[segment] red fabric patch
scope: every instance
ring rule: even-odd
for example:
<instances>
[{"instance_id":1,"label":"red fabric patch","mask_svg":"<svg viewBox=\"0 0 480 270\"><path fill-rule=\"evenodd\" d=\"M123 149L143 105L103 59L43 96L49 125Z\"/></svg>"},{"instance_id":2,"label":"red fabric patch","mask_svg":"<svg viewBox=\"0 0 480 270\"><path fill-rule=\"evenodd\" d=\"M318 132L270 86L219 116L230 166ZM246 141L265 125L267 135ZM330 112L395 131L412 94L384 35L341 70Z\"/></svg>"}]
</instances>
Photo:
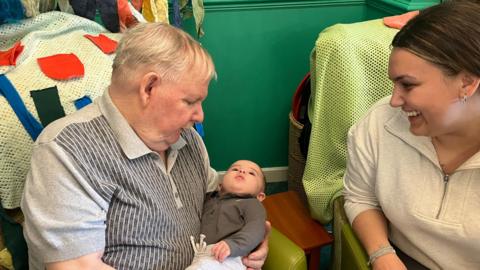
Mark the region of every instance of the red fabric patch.
<instances>
[{"instance_id":1,"label":"red fabric patch","mask_svg":"<svg viewBox=\"0 0 480 270\"><path fill-rule=\"evenodd\" d=\"M3 66L16 66L16 60L19 55L20 55L24 48L24 47L20 42L16 42L13 47L6 51L0 51L0 65Z\"/></svg>"},{"instance_id":2,"label":"red fabric patch","mask_svg":"<svg viewBox=\"0 0 480 270\"><path fill-rule=\"evenodd\" d=\"M402 14L401 15L391 16L383 18L384 25L385 25L391 28L401 29L408 21L419 14L419 13L418 9L417 11L413 11Z\"/></svg>"},{"instance_id":3,"label":"red fabric patch","mask_svg":"<svg viewBox=\"0 0 480 270\"><path fill-rule=\"evenodd\" d=\"M48 77L57 80L65 80L82 77L84 76L84 67L82 63L76 55L72 53L68 54L59 54L41 58L37 59L39 65L43 73Z\"/></svg>"},{"instance_id":4,"label":"red fabric patch","mask_svg":"<svg viewBox=\"0 0 480 270\"><path fill-rule=\"evenodd\" d=\"M85 37L91 41L106 54L110 54L115 52L117 46L117 42L113 40L102 34L98 36L94 36L87 34L83 36Z\"/></svg>"}]
</instances>

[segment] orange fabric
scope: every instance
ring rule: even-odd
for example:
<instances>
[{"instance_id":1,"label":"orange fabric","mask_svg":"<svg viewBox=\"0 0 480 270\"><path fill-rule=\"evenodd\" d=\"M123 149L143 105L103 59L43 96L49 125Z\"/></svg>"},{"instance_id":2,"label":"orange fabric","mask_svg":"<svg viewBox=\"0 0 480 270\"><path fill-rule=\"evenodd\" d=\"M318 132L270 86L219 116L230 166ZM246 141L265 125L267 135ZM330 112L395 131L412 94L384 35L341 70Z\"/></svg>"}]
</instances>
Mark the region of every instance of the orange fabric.
<instances>
[{"instance_id":1,"label":"orange fabric","mask_svg":"<svg viewBox=\"0 0 480 270\"><path fill-rule=\"evenodd\" d=\"M128 28L138 23L136 19L133 15L128 4L128 0L118 0L117 3L118 11L120 26L120 31L123 32Z\"/></svg>"},{"instance_id":2,"label":"orange fabric","mask_svg":"<svg viewBox=\"0 0 480 270\"><path fill-rule=\"evenodd\" d=\"M141 11L142 8L143 0L132 0L130 1L131 3L134 7L136 9L139 11Z\"/></svg>"},{"instance_id":3,"label":"orange fabric","mask_svg":"<svg viewBox=\"0 0 480 270\"><path fill-rule=\"evenodd\" d=\"M417 11L413 11L405 13L400 15L385 17L383 19L384 24L389 27L392 28L400 29L411 19L419 14L419 13L418 9Z\"/></svg>"},{"instance_id":4,"label":"orange fabric","mask_svg":"<svg viewBox=\"0 0 480 270\"><path fill-rule=\"evenodd\" d=\"M113 40L102 34L97 35L99 36L93 36L85 33L84 37L85 37L91 41L106 54L110 54L115 52L117 46L117 42Z\"/></svg>"},{"instance_id":5,"label":"orange fabric","mask_svg":"<svg viewBox=\"0 0 480 270\"><path fill-rule=\"evenodd\" d=\"M23 50L24 46L19 42L16 42L13 47L8 50L4 51L0 51L0 65L3 66L16 66L16 60Z\"/></svg>"},{"instance_id":6,"label":"orange fabric","mask_svg":"<svg viewBox=\"0 0 480 270\"><path fill-rule=\"evenodd\" d=\"M36 59L43 73L48 77L57 80L67 80L84 76L84 66L75 54L72 53L68 54L59 54L45 57Z\"/></svg>"}]
</instances>

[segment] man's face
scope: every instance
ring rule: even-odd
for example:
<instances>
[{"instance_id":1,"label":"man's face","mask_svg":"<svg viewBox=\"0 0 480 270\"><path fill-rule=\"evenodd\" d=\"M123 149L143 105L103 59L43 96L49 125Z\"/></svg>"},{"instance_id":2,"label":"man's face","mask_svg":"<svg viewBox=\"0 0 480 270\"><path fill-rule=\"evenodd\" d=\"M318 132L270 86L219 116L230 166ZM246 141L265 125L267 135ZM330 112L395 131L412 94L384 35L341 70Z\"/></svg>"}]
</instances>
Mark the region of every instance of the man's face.
<instances>
[{"instance_id":1,"label":"man's face","mask_svg":"<svg viewBox=\"0 0 480 270\"><path fill-rule=\"evenodd\" d=\"M148 140L150 145L154 145L155 151L164 151L179 139L182 128L190 127L196 122L202 122L204 118L202 103L208 93L209 80L202 78L194 72L187 72L187 74L181 77L177 82L171 81L161 81L157 87L152 92L151 99L144 112L145 123L141 125L149 130L145 131L141 134L148 134Z\"/></svg>"}]
</instances>

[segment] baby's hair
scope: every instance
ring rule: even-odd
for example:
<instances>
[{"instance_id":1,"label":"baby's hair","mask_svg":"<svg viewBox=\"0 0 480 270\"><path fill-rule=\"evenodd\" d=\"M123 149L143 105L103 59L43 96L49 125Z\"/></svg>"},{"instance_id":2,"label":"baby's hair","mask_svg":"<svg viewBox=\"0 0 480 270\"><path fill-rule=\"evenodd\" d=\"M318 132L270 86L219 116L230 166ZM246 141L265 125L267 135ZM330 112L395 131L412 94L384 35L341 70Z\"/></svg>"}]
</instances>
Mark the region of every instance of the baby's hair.
<instances>
[{"instance_id":1,"label":"baby's hair","mask_svg":"<svg viewBox=\"0 0 480 270\"><path fill-rule=\"evenodd\" d=\"M266 186L267 183L265 174L261 167L259 165L261 175L262 177L262 187L260 191L261 192L265 192Z\"/></svg>"}]
</instances>

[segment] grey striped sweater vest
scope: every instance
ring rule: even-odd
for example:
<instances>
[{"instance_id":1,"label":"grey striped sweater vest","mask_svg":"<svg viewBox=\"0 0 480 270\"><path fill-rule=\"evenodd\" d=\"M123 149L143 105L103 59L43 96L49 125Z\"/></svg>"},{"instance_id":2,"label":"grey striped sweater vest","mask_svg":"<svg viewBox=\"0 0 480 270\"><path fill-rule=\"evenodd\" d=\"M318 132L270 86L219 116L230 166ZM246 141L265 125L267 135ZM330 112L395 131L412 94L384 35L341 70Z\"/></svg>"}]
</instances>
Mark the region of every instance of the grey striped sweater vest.
<instances>
[{"instance_id":1,"label":"grey striped sweater vest","mask_svg":"<svg viewBox=\"0 0 480 270\"><path fill-rule=\"evenodd\" d=\"M190 235L198 236L200 229L200 223L207 184L207 169L204 165L202 150L197 142L198 138L191 129L184 130L181 135L187 144L179 150L176 161L169 175L160 170L158 156L148 154L135 159L129 159L125 156L105 118L101 116L87 122L71 124L60 133L56 141L73 158L92 186L109 204L106 222L106 244L103 261L117 269L163 269L182 270L186 268L193 258L193 252L189 239ZM172 180L178 191L177 195L172 190ZM182 207L178 208L175 197L181 201Z\"/></svg>"}]
</instances>

